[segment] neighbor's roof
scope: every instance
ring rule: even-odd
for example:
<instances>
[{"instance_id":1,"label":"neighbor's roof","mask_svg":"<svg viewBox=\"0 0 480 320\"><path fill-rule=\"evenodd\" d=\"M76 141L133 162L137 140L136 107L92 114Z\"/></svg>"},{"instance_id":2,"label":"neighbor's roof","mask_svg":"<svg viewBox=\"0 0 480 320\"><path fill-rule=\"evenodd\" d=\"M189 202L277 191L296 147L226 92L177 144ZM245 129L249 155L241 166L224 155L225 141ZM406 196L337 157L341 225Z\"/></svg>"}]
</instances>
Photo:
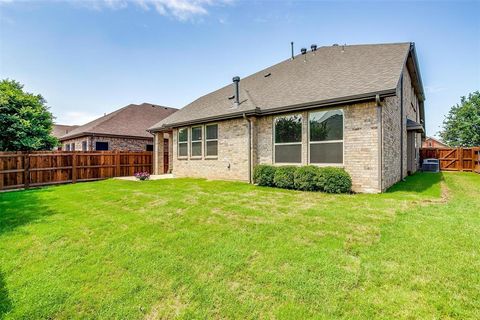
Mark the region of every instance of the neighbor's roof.
<instances>
[{"instance_id":1,"label":"neighbor's roof","mask_svg":"<svg viewBox=\"0 0 480 320\"><path fill-rule=\"evenodd\" d=\"M66 125L54 124L52 129L52 133L51 133L54 137L59 138L73 130L78 127L80 126L76 125Z\"/></svg>"},{"instance_id":2,"label":"neighbor's roof","mask_svg":"<svg viewBox=\"0 0 480 320\"><path fill-rule=\"evenodd\" d=\"M240 104L236 108L232 99L234 88L233 83L218 90L201 97L184 107L174 114L154 125L150 130L154 131L190 123L237 117L243 114L265 114L308 105L323 105L334 102L358 100L362 97L378 94L385 96L394 94L402 71L413 44L409 43L335 46L320 47L315 51L309 51L304 55L297 55L293 60L289 59L244 78L240 82Z\"/></svg>"},{"instance_id":3,"label":"neighbor's roof","mask_svg":"<svg viewBox=\"0 0 480 320\"><path fill-rule=\"evenodd\" d=\"M64 140L87 135L109 135L133 137L141 137L150 138L153 136L146 131L149 127L168 116L177 111L177 109L146 103L138 105L131 104L79 127L62 136L59 140Z\"/></svg>"}]
</instances>

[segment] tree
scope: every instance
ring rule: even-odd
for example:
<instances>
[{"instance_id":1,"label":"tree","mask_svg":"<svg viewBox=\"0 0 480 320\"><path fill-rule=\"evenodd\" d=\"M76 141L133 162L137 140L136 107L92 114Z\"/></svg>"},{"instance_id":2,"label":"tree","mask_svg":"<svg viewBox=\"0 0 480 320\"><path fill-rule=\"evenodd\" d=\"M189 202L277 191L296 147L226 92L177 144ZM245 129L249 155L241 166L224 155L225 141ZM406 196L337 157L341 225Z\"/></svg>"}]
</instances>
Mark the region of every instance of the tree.
<instances>
[{"instance_id":1,"label":"tree","mask_svg":"<svg viewBox=\"0 0 480 320\"><path fill-rule=\"evenodd\" d=\"M40 150L46 150L58 145L58 141L55 137L51 136L51 132L53 125L53 117L47 106L44 98L40 95L29 93L23 91L23 85L13 80L6 79L0 81L0 151L17 151Z\"/></svg>"},{"instance_id":2,"label":"tree","mask_svg":"<svg viewBox=\"0 0 480 320\"><path fill-rule=\"evenodd\" d=\"M468 98L464 97L461 97L461 104L452 107L445 119L443 123L443 129L439 134L443 141L448 145L457 147L480 146L480 92L478 91L469 94Z\"/></svg>"}]
</instances>

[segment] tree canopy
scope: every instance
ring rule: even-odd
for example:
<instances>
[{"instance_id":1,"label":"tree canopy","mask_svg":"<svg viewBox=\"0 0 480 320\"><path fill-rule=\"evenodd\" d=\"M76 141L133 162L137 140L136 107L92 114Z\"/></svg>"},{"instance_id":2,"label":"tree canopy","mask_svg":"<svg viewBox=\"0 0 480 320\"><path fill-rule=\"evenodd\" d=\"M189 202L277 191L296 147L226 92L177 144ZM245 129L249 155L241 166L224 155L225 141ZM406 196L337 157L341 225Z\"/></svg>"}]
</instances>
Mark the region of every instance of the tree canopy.
<instances>
[{"instance_id":1,"label":"tree canopy","mask_svg":"<svg viewBox=\"0 0 480 320\"><path fill-rule=\"evenodd\" d=\"M41 95L29 93L23 90L23 85L13 80L6 79L0 81L0 151L16 151L45 150L50 149L58 144L58 140L51 135L53 124L53 116L46 105L46 101Z\"/></svg>"},{"instance_id":2,"label":"tree canopy","mask_svg":"<svg viewBox=\"0 0 480 320\"><path fill-rule=\"evenodd\" d=\"M457 147L480 146L480 91L472 92L468 97L461 97L461 103L452 107L445 119L443 123L443 129L440 133L440 136L446 144Z\"/></svg>"}]
</instances>

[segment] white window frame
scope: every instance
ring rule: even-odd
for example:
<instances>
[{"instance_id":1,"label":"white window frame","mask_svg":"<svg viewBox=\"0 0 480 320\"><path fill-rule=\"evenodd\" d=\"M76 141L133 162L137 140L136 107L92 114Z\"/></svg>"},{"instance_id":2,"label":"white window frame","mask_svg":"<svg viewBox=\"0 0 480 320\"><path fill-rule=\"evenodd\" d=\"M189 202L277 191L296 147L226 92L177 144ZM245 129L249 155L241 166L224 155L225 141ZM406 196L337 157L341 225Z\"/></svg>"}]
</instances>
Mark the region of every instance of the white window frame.
<instances>
[{"instance_id":1,"label":"white window frame","mask_svg":"<svg viewBox=\"0 0 480 320\"><path fill-rule=\"evenodd\" d=\"M218 136L219 138L219 127L218 123L209 123L204 126L204 142L205 140L204 147L204 151L205 159L217 159L218 157L218 153L219 145L218 140L219 142ZM215 155L208 155L207 152L207 142L211 142L212 141L216 141L217 143L217 154ZM207 139L207 127L211 126L215 126L216 125L217 127L217 138L215 139Z\"/></svg>"},{"instance_id":2,"label":"white window frame","mask_svg":"<svg viewBox=\"0 0 480 320\"><path fill-rule=\"evenodd\" d=\"M273 156L272 163L275 165L286 165L301 166L303 163L303 132L304 124L303 126L304 117L303 113L299 112L301 113L294 113L284 114L276 116L273 117L272 121L273 131L272 129L273 135L272 139L273 143L273 148L272 152ZM278 143L275 142L276 136L276 129L275 120L278 118L286 117L290 116L294 116L295 115L300 115L301 117L301 138L300 142ZM299 145L301 146L300 151L300 162L286 163L288 162L277 162L275 161L276 157L276 147L277 145L281 146L282 145Z\"/></svg>"},{"instance_id":3,"label":"white window frame","mask_svg":"<svg viewBox=\"0 0 480 320\"><path fill-rule=\"evenodd\" d=\"M309 111L307 115L307 123L308 127L307 138L308 143L307 144L307 163L313 165L321 167L324 166L333 166L342 167L344 166L345 158L345 113L343 108L331 108L327 109L321 109L313 111ZM334 110L338 110L342 112L342 127L343 139L341 140L316 141L310 141L310 114L324 111L326 112ZM339 143L340 143L342 143L342 163L321 163L311 162L310 156L311 152L310 147L313 144Z\"/></svg>"},{"instance_id":4,"label":"white window frame","mask_svg":"<svg viewBox=\"0 0 480 320\"><path fill-rule=\"evenodd\" d=\"M205 126L201 125L190 126L190 138L189 136L190 144L190 159L202 159L203 157L204 152L203 151L204 145L203 140L204 142L204 127ZM199 143L201 144L200 149L201 151L201 155L197 156L194 156L193 153L193 143ZM200 140L193 140L193 129L197 129L195 128L200 128L201 130L201 135L202 135Z\"/></svg>"},{"instance_id":5,"label":"white window frame","mask_svg":"<svg viewBox=\"0 0 480 320\"><path fill-rule=\"evenodd\" d=\"M189 130L190 131L188 127L182 127L177 130L177 158L180 160L188 159L189 154L190 134ZM187 144L187 155L185 156L181 156L179 151L180 149L180 144ZM179 138L180 136L180 131L183 130L184 128L187 132L187 141L183 141L181 143ZM162 142L160 143L163 143L163 139Z\"/></svg>"}]
</instances>

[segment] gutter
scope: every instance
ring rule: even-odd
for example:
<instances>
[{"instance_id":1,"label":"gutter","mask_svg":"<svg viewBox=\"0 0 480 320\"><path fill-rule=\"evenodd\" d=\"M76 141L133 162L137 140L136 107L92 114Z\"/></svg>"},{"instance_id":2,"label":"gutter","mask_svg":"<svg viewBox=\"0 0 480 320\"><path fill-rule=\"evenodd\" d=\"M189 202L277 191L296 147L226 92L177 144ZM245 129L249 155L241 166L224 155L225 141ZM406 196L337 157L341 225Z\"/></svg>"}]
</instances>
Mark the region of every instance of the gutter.
<instances>
[{"instance_id":1,"label":"gutter","mask_svg":"<svg viewBox=\"0 0 480 320\"><path fill-rule=\"evenodd\" d=\"M178 127L216 121L232 119L247 116L260 116L286 112L312 109L337 105L362 102L373 100L376 100L377 96L381 98L396 96L396 89L397 88L370 93L356 95L333 99L329 99L320 101L293 105L263 110L257 108L249 110L232 113L225 115L214 116L188 121L173 123L156 128L152 128L147 131L151 132L166 131Z\"/></svg>"},{"instance_id":2,"label":"gutter","mask_svg":"<svg viewBox=\"0 0 480 320\"><path fill-rule=\"evenodd\" d=\"M377 95L376 100L377 113L378 129L377 135L378 135L378 170L378 178L379 176L378 187L381 193L382 191L383 193L383 112L382 107L381 100L379 95Z\"/></svg>"},{"instance_id":3,"label":"gutter","mask_svg":"<svg viewBox=\"0 0 480 320\"><path fill-rule=\"evenodd\" d=\"M250 185L252 182L252 145L251 140L252 136L251 131L252 125L251 121L246 115L246 113L243 113L243 118L247 121L248 125L247 127L248 133L248 142L247 146L248 152L248 178Z\"/></svg>"}]
</instances>

